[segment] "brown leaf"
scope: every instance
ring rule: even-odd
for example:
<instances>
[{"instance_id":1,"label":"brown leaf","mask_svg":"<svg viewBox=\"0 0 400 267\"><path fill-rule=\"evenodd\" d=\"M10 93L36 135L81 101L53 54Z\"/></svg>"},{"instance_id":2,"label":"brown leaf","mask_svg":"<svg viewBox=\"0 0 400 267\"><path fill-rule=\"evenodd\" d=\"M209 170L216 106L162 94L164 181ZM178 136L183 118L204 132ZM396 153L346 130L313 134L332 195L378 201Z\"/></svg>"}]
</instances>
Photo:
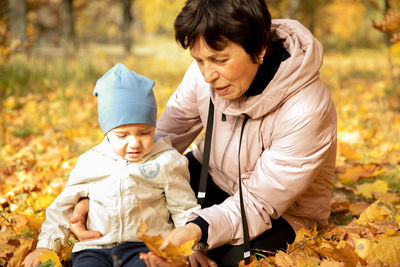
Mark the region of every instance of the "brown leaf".
<instances>
[{"instance_id":1,"label":"brown leaf","mask_svg":"<svg viewBox=\"0 0 400 267\"><path fill-rule=\"evenodd\" d=\"M7 266L8 267L17 267L21 266L22 262L27 255L28 255L32 248L33 242L34 241L33 239L29 239L25 240L22 239L20 240L21 244L14 252L13 256L10 260Z\"/></svg>"},{"instance_id":2,"label":"brown leaf","mask_svg":"<svg viewBox=\"0 0 400 267\"><path fill-rule=\"evenodd\" d=\"M331 212L339 212L346 211L349 209L349 205L350 203L345 194L341 193L335 193L331 200Z\"/></svg>"},{"instance_id":3,"label":"brown leaf","mask_svg":"<svg viewBox=\"0 0 400 267\"><path fill-rule=\"evenodd\" d=\"M370 207L370 203L364 202L358 202L356 203L351 203L349 206L349 211L353 216L357 216L361 214L369 205Z\"/></svg>"}]
</instances>

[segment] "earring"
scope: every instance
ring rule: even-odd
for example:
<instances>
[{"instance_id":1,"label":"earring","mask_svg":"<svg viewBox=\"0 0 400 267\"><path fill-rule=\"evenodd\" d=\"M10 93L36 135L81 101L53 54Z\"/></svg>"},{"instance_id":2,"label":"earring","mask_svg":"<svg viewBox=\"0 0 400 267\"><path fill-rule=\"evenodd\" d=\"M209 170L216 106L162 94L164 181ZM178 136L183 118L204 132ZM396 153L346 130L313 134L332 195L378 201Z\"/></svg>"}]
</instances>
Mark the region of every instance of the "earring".
<instances>
[{"instance_id":1,"label":"earring","mask_svg":"<svg viewBox=\"0 0 400 267\"><path fill-rule=\"evenodd\" d=\"M259 63L260 65L264 63L263 62L264 58L262 57L259 58Z\"/></svg>"}]
</instances>

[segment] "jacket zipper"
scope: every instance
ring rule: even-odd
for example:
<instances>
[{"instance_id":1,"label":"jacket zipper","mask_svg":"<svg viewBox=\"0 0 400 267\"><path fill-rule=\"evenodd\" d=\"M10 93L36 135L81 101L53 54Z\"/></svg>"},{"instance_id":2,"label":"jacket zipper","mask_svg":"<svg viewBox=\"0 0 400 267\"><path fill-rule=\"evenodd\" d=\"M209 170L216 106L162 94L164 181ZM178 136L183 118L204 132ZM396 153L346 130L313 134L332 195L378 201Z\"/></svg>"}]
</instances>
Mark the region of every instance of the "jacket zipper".
<instances>
[{"instance_id":1,"label":"jacket zipper","mask_svg":"<svg viewBox=\"0 0 400 267\"><path fill-rule=\"evenodd\" d=\"M234 134L236 131L237 126L239 122L240 118L238 117L235 122L235 124L230 136L228 140L228 142L225 147L223 155L221 162L221 171L224 172L224 164L227 152L230 145L232 141Z\"/></svg>"},{"instance_id":2,"label":"jacket zipper","mask_svg":"<svg viewBox=\"0 0 400 267\"><path fill-rule=\"evenodd\" d=\"M124 223L123 219L124 217L124 213L123 202L124 194L122 186L122 179L123 179L120 175L119 180L119 203L119 224L120 222L119 229L119 243L122 242L123 238L124 228ZM127 160L125 163L126 168L124 168L124 172L125 171L127 170L129 166L129 162Z\"/></svg>"}]
</instances>

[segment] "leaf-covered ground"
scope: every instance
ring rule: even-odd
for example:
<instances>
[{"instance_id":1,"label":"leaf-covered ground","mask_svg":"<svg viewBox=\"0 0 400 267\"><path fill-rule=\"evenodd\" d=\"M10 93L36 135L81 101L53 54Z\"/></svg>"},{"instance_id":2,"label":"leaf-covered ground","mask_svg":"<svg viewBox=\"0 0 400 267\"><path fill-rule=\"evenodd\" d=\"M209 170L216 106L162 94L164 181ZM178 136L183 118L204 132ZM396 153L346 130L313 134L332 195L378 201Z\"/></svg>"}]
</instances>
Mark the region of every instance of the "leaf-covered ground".
<instances>
[{"instance_id":1,"label":"leaf-covered ground","mask_svg":"<svg viewBox=\"0 0 400 267\"><path fill-rule=\"evenodd\" d=\"M190 61L187 54L178 50L173 43L168 49L163 45L151 50L138 46L132 56L121 57L118 52L110 54L99 48L92 48L87 60L48 57L14 58L7 62L0 61L0 213L0 266L18 266L29 251L33 249L45 209L63 188L78 155L101 140L102 135L97 123L96 104L92 91L96 80L110 67L118 62L122 62L139 73L153 78L156 82L155 90L160 114L169 96L177 85ZM396 76L396 72L390 72L384 50L378 51L356 51L346 54L327 54L321 76L331 91L338 111L338 136L339 140L336 172L332 203L331 227L324 229L306 229L298 232L295 243L289 245L286 251L253 261L252 265L267 266L400 266L400 89L392 76ZM70 241L58 255L60 261L66 266L74 240L72 235ZM51 260L50 256L42 261Z\"/></svg>"}]
</instances>

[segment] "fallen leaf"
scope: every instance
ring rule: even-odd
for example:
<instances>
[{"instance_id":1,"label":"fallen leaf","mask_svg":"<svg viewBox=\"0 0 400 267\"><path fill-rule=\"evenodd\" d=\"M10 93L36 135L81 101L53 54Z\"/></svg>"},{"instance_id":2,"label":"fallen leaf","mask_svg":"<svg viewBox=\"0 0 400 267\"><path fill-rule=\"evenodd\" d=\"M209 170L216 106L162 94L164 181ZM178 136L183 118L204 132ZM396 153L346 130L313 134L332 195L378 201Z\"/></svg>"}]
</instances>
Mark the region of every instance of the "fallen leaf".
<instances>
[{"instance_id":1,"label":"fallen leaf","mask_svg":"<svg viewBox=\"0 0 400 267\"><path fill-rule=\"evenodd\" d=\"M350 203L345 194L341 193L337 193L336 195L335 193L331 200L331 212L335 213L336 212L340 212L347 211L349 208Z\"/></svg>"},{"instance_id":2,"label":"fallen leaf","mask_svg":"<svg viewBox=\"0 0 400 267\"><path fill-rule=\"evenodd\" d=\"M30 252L31 251L34 239L30 239L24 240L23 239L19 242L21 242L21 245L14 251L13 256L10 260L7 266L21 266L22 262L25 258Z\"/></svg>"},{"instance_id":3,"label":"fallen leaf","mask_svg":"<svg viewBox=\"0 0 400 267\"><path fill-rule=\"evenodd\" d=\"M352 183L357 182L360 178L373 176L373 174L376 168L374 164L373 166L367 165L354 165L356 166L346 168L346 169L344 173L339 173L338 176L339 181L343 183Z\"/></svg>"},{"instance_id":4,"label":"fallen leaf","mask_svg":"<svg viewBox=\"0 0 400 267\"><path fill-rule=\"evenodd\" d=\"M367 239L361 239L353 240L356 244L355 252L362 258L369 262L373 262L378 260L390 266L397 266L400 262L400 236L390 237L381 239L376 241L372 241Z\"/></svg>"},{"instance_id":5,"label":"fallen leaf","mask_svg":"<svg viewBox=\"0 0 400 267\"><path fill-rule=\"evenodd\" d=\"M372 198L372 194L375 193L386 193L388 190L388 183L385 181L381 180L377 180L373 183L366 183L359 185L356 186L357 190L355 192L356 194L360 194L368 198Z\"/></svg>"},{"instance_id":6,"label":"fallen leaf","mask_svg":"<svg viewBox=\"0 0 400 267\"><path fill-rule=\"evenodd\" d=\"M364 202L359 202L355 203L351 203L349 206L349 212L352 214L350 215L356 216L360 215L364 210L370 206L370 203Z\"/></svg>"},{"instance_id":7,"label":"fallen leaf","mask_svg":"<svg viewBox=\"0 0 400 267\"><path fill-rule=\"evenodd\" d=\"M56 264L52 266L58 267L62 267L60 260L56 252L52 251L48 252L44 252L39 258L41 262L41 263L45 263L49 261L50 261Z\"/></svg>"},{"instance_id":8,"label":"fallen leaf","mask_svg":"<svg viewBox=\"0 0 400 267\"><path fill-rule=\"evenodd\" d=\"M385 220L389 218L390 216L390 212L388 212L385 208L381 207L378 205L379 201L376 201L361 213L359 219L357 220L357 224L362 225L369 222L373 222L377 220Z\"/></svg>"},{"instance_id":9,"label":"fallen leaf","mask_svg":"<svg viewBox=\"0 0 400 267\"><path fill-rule=\"evenodd\" d=\"M193 253L194 240L189 241L179 246L176 246L170 243L167 246L163 251L160 248L164 241L163 237L160 235L154 236L150 236L146 235L148 228L145 222L142 219L138 231L138 238L143 241L150 250L158 256L168 261L175 262L183 263L187 263L186 258Z\"/></svg>"}]
</instances>

